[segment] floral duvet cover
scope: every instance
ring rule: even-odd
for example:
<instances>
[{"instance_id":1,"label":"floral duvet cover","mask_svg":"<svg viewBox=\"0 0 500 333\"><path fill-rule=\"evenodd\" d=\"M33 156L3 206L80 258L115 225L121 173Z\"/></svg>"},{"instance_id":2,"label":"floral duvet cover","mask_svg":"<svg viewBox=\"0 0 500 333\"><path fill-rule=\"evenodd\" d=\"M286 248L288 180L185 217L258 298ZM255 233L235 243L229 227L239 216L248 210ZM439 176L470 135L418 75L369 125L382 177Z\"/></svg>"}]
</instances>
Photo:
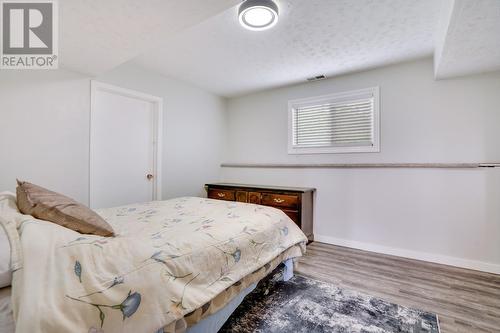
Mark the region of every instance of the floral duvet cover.
<instances>
[{"instance_id":1,"label":"floral duvet cover","mask_svg":"<svg viewBox=\"0 0 500 333\"><path fill-rule=\"evenodd\" d=\"M117 237L109 238L80 234L52 223L17 213L13 194L0 194L1 217L12 244L12 263L15 270L13 278L13 306L17 332L158 332L201 307L248 275L281 256L285 259L302 255L305 250L306 238L299 228L280 210L263 206L190 197L97 210L115 229Z\"/></svg>"}]
</instances>

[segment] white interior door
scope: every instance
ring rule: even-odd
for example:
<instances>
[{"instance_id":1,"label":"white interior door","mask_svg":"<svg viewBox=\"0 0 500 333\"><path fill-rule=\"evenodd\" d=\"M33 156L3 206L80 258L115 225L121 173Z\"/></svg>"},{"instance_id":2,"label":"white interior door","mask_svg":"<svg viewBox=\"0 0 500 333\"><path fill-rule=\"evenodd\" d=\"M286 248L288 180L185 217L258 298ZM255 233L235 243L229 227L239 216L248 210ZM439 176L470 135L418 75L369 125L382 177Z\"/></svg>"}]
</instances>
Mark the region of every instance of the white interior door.
<instances>
[{"instance_id":1,"label":"white interior door","mask_svg":"<svg viewBox=\"0 0 500 333\"><path fill-rule=\"evenodd\" d=\"M92 81L92 96L90 152L90 207L95 208L111 207L160 199L160 178L159 155L161 107L161 99L156 97Z\"/></svg>"}]
</instances>

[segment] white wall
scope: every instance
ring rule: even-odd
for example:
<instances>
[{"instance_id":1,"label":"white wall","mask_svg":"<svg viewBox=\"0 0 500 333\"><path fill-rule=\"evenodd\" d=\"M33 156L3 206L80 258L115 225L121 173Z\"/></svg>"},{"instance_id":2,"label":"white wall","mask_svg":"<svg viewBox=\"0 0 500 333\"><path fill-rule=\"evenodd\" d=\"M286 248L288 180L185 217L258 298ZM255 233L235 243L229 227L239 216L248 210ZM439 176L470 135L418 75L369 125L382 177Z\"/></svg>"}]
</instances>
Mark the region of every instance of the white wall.
<instances>
[{"instance_id":1,"label":"white wall","mask_svg":"<svg viewBox=\"0 0 500 333\"><path fill-rule=\"evenodd\" d=\"M88 203L89 126L90 108L90 77L61 69L54 71L0 71L0 191L15 191L15 178L25 179L65 194L83 203ZM204 195L204 183L219 180L221 157L223 152L225 127L225 100L193 86L148 72L129 65L124 65L96 79L101 81L163 97L164 103L163 189L163 198L191 195Z\"/></svg>"},{"instance_id":2,"label":"white wall","mask_svg":"<svg viewBox=\"0 0 500 333\"><path fill-rule=\"evenodd\" d=\"M225 141L227 145L226 162L278 163L339 162L465 162L500 161L500 73L442 81L432 80L432 61L425 60L344 76L329 80L268 91L230 100L226 115L224 100L195 87L126 65L102 76L98 80L164 97L165 101L163 184L165 198L184 195L203 195L203 183L218 180ZM493 271L500 272L500 170L344 170L222 169L222 179L241 182L316 187L315 234L317 239L330 242ZM0 71L0 190L15 190L15 177L32 181L88 203L88 162L90 78L73 72L59 71ZM368 87L377 85L381 87L382 136L381 153L303 156L287 155L287 100Z\"/></svg>"},{"instance_id":3,"label":"white wall","mask_svg":"<svg viewBox=\"0 0 500 333\"><path fill-rule=\"evenodd\" d=\"M335 78L329 80L277 89L228 100L228 149L225 162L250 163L421 162L500 162L500 72L490 74L444 81L434 81L432 60L428 59ZM314 234L317 240L485 270L500 272L500 170L433 170L411 169L398 170L350 169L346 170L324 169L243 169L223 168L222 178L226 181L317 187ZM287 100L364 88L380 85L381 93L381 152L364 154L287 155Z\"/></svg>"},{"instance_id":4,"label":"white wall","mask_svg":"<svg viewBox=\"0 0 500 333\"><path fill-rule=\"evenodd\" d=\"M132 65L122 65L96 79L100 81L162 97L164 98L163 159L162 164L163 172L162 176L163 184L163 199L184 196L205 196L204 183L216 181L220 178L220 168L225 142L225 100L194 86L153 73L145 71Z\"/></svg>"},{"instance_id":5,"label":"white wall","mask_svg":"<svg viewBox=\"0 0 500 333\"><path fill-rule=\"evenodd\" d=\"M76 73L63 70L51 71L14 71L2 70L0 74L0 191L15 191L15 178L31 181L66 194L82 202L88 202L88 172L90 85L89 78Z\"/></svg>"}]
</instances>

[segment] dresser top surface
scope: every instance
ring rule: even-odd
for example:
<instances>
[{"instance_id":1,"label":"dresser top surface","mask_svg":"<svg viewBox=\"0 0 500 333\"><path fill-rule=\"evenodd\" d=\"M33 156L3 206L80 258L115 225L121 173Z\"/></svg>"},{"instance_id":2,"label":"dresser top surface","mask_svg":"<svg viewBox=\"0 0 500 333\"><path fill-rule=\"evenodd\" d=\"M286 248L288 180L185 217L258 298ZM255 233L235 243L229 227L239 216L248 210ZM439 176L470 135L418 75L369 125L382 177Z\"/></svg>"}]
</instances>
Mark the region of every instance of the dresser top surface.
<instances>
[{"instance_id":1,"label":"dresser top surface","mask_svg":"<svg viewBox=\"0 0 500 333\"><path fill-rule=\"evenodd\" d=\"M205 185L208 186L218 187L237 188L254 189L263 190L269 190L282 191L301 192L303 193L308 192L312 192L316 190L315 188L295 187L282 186L266 185L254 185L250 184L230 183L209 183Z\"/></svg>"}]
</instances>

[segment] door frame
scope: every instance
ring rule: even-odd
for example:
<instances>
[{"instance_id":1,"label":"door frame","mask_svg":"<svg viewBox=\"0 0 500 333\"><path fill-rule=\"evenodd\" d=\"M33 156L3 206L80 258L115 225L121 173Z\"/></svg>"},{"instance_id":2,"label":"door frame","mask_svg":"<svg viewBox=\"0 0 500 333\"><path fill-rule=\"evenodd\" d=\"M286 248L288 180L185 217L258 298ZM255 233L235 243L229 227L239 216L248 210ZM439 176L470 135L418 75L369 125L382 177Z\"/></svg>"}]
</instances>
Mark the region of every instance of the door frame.
<instances>
[{"instance_id":1,"label":"door frame","mask_svg":"<svg viewBox=\"0 0 500 333\"><path fill-rule=\"evenodd\" d=\"M93 169L92 164L94 151L93 134L93 129L94 115L96 111L96 94L101 91L128 97L145 101L152 103L153 107L153 149L153 170L150 171L154 174L153 183L153 200L162 200L162 149L163 127L163 98L133 90L120 87L102 82L91 80L91 100L89 142L89 193L88 198L90 207L92 200Z\"/></svg>"}]
</instances>

